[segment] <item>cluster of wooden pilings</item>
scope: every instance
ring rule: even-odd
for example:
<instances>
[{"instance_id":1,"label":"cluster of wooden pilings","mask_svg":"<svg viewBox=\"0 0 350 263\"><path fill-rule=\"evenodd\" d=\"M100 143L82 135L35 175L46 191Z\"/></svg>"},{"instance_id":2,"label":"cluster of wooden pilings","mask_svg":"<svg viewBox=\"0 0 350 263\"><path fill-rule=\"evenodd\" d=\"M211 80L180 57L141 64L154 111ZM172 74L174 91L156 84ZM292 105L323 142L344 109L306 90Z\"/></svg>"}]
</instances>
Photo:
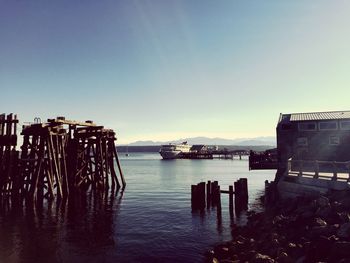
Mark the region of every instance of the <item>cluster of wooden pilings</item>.
<instances>
[{"instance_id":1,"label":"cluster of wooden pilings","mask_svg":"<svg viewBox=\"0 0 350 263\"><path fill-rule=\"evenodd\" d=\"M12 186L17 183L18 178L14 175L18 173L18 152L16 151L17 139L17 125L18 123L17 116L12 114L6 115L1 113L0 118L0 193L7 195L11 193Z\"/></svg>"},{"instance_id":2,"label":"cluster of wooden pilings","mask_svg":"<svg viewBox=\"0 0 350 263\"><path fill-rule=\"evenodd\" d=\"M51 200L55 198L59 199L66 198L72 194L90 189L95 192L105 192L118 190L126 185L117 154L115 143L116 138L114 131L95 124L91 121L81 122L66 120L63 116L55 119L50 119L45 123L41 123L38 118L34 124L24 125L22 129L23 141L20 152L16 150L17 140L16 134L18 121L15 114L6 115L2 114L0 118L0 196L20 198L29 201L39 201L45 198ZM117 164L120 179L116 173L115 163Z\"/></svg>"},{"instance_id":3,"label":"cluster of wooden pilings","mask_svg":"<svg viewBox=\"0 0 350 263\"><path fill-rule=\"evenodd\" d=\"M228 194L229 198L229 207L230 215L233 215L234 207L237 214L241 211L247 210L248 206L248 193L247 178L241 178L235 182L234 181L234 186L230 185L228 190L221 190L218 181L211 182L211 181L198 183L197 185L191 185L191 204L193 210L202 210L207 207L208 208L216 206L219 212L221 209L221 194ZM235 196L235 198L232 197Z\"/></svg>"}]
</instances>

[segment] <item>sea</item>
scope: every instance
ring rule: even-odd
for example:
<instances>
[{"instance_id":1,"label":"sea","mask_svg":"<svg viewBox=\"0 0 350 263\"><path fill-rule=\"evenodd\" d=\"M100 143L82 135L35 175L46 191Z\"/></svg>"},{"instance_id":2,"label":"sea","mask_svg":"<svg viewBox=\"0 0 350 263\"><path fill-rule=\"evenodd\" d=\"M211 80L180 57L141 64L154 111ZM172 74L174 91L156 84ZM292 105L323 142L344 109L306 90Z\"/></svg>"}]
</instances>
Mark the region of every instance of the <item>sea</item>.
<instances>
[{"instance_id":1,"label":"sea","mask_svg":"<svg viewBox=\"0 0 350 263\"><path fill-rule=\"evenodd\" d=\"M249 171L247 158L228 160L223 159L205 160L162 160L158 153L131 153L127 156L120 152L120 161L127 185L124 190L104 196L96 196L89 192L72 200L59 203L46 203L41 207L17 207L5 204L0 211L0 262L169 262L203 262L207 251L217 244L231 239L231 226L245 224L247 214L243 212L230 217L228 195L221 194L222 209L219 217L215 207L206 208L202 211L191 211L191 185L204 181L218 181L223 191L240 178L248 178L249 202L249 209L261 209L259 198L263 193L265 180L273 180L275 175L274 170Z\"/></svg>"}]
</instances>

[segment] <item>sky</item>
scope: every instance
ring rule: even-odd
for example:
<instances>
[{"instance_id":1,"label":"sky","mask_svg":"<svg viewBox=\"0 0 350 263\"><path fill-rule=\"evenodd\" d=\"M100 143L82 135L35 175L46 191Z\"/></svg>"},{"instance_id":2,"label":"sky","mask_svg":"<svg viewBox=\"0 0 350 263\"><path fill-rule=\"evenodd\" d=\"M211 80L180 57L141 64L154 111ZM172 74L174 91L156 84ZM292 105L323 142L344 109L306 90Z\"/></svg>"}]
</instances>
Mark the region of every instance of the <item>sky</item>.
<instances>
[{"instance_id":1,"label":"sky","mask_svg":"<svg viewBox=\"0 0 350 263\"><path fill-rule=\"evenodd\" d=\"M90 120L115 130L120 144L143 140L164 141L196 136L219 137L230 139L275 135L275 128L280 113L305 112L337 110L349 110L350 58L350 1L295 1L173 0L52 0L0 0L0 113L17 113L21 124L32 121L37 116L43 120L60 116L75 120Z\"/></svg>"}]
</instances>

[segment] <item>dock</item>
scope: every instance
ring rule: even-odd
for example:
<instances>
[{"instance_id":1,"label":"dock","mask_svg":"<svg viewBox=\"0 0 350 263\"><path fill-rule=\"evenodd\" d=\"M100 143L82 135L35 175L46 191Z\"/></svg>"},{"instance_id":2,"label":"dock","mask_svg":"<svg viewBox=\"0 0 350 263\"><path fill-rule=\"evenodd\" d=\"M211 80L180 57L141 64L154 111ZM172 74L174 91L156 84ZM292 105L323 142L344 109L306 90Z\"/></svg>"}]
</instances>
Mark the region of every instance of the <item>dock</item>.
<instances>
[{"instance_id":1,"label":"dock","mask_svg":"<svg viewBox=\"0 0 350 263\"><path fill-rule=\"evenodd\" d=\"M249 151L245 150L232 150L232 151L223 149L225 150L202 151L196 152L194 151L181 153L178 158L181 159L234 159L235 155L237 158L242 159L242 156L247 156L249 155Z\"/></svg>"}]
</instances>

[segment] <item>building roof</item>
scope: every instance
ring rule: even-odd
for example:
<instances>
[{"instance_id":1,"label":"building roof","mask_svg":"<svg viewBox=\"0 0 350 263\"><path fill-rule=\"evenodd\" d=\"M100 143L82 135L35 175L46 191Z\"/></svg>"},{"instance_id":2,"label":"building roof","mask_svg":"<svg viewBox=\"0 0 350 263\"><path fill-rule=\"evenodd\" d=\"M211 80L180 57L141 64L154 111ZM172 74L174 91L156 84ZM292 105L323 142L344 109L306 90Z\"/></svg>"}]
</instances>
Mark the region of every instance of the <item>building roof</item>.
<instances>
[{"instance_id":1,"label":"building roof","mask_svg":"<svg viewBox=\"0 0 350 263\"><path fill-rule=\"evenodd\" d=\"M350 119L350 111L333 111L329 112L323 112L303 113L295 113L291 114L290 121L300 121L319 120L329 120L346 119Z\"/></svg>"}]
</instances>

